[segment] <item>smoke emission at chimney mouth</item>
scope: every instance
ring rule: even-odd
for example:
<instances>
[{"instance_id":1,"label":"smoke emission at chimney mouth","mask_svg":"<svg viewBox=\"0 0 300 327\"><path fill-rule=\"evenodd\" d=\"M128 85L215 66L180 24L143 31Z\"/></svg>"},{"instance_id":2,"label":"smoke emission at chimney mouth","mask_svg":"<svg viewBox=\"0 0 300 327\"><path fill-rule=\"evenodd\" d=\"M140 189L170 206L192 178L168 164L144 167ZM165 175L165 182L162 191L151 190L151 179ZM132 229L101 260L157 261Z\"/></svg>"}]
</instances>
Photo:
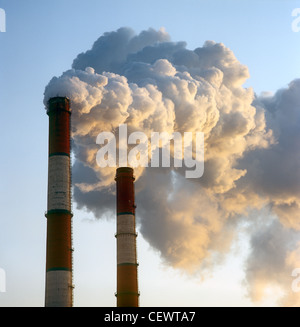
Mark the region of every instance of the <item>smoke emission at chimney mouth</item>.
<instances>
[{"instance_id":1,"label":"smoke emission at chimney mouth","mask_svg":"<svg viewBox=\"0 0 300 327\"><path fill-rule=\"evenodd\" d=\"M136 184L136 199L138 203L137 221L140 232L153 248L159 251L163 261L172 266L187 272L205 274L223 261L233 245L243 223L247 221L252 227L248 232L251 241L249 256L246 261L245 278L250 290L248 295L253 299L259 298L258 293L269 285L276 285L286 290L291 288L286 279L276 280L275 276L290 276L291 268L300 262L298 236L292 237L300 228L298 219L300 211L300 163L299 154L300 124L299 109L300 79L295 79L286 87L269 96L257 96L252 88L242 87L249 76L248 68L237 60L233 52L223 44L210 41L193 50L186 49L186 42L173 42L167 31L150 29L137 34L128 28L121 28L116 31L106 33L97 39L91 49L78 55L73 62L72 68L50 81L45 90L45 104L50 97L59 95L69 97L72 104L72 129L74 160L73 170L74 198L78 208L92 211L97 218L105 217L114 210L114 187L115 167L100 168L97 164L96 157L100 147L95 143L100 132L115 133L120 125L126 124L129 134L141 131L151 140L151 133L198 132L204 133L204 172L201 178L186 179L183 167L139 167L135 168ZM265 241L275 233L281 241L276 243L282 254L281 268L273 261L259 260L255 253L261 253L261 258L276 258L278 249L254 238L261 227L265 232L259 235ZM260 215L253 219L253 212L263 212L268 212L263 220ZM274 274L266 277L264 266L274 270ZM269 224L269 216L276 220L278 225ZM291 298L285 296L282 303L290 303Z\"/></svg>"}]
</instances>

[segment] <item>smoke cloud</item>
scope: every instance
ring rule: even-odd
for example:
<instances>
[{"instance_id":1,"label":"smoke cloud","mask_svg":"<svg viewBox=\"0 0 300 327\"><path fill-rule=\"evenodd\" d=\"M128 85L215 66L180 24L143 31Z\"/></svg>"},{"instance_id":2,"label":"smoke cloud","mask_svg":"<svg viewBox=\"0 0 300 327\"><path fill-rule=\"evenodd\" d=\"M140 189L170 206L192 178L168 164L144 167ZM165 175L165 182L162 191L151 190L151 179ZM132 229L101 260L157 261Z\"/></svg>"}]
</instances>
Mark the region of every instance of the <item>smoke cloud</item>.
<instances>
[{"instance_id":1,"label":"smoke cloud","mask_svg":"<svg viewBox=\"0 0 300 327\"><path fill-rule=\"evenodd\" d=\"M44 101L46 107L49 98L55 96L66 96L71 99L74 164L73 169L74 197L78 207L93 212L97 218L115 217L115 168L99 168L95 158L100 146L96 144L97 135L103 131L117 134L119 124L128 124L128 134L134 131L142 131L150 138L151 132L204 132L204 175L198 179L186 179L184 167L135 168L136 184L137 220L140 232L166 263L190 273L202 273L213 268L225 258L238 234L242 223L249 222L250 252L245 264L245 280L249 296L254 300L261 300L264 288L275 285L288 293L278 299L280 305L294 305L299 303L299 295L291 292L291 272L300 262L299 234L300 192L300 117L299 113L300 93L300 80L294 80L288 86L272 95L257 96L252 89L242 86L249 77L248 68L239 62L231 50L221 43L206 41L202 47L191 50L187 49L185 42L173 42L165 29L144 31L137 35L130 28L121 28L116 31L104 34L94 44L91 49L78 55L73 62L72 67L59 77L53 77L46 87ZM270 210L269 219L252 219L254 213L266 208Z\"/></svg>"}]
</instances>

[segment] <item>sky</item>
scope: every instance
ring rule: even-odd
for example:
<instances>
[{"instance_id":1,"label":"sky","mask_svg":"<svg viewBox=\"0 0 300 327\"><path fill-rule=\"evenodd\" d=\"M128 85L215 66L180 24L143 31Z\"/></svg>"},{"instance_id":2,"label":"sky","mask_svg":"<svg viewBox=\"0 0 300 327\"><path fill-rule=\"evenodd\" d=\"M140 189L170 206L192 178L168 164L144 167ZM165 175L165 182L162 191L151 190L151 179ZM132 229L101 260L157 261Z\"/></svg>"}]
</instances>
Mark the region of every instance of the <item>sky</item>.
<instances>
[{"instance_id":1,"label":"sky","mask_svg":"<svg viewBox=\"0 0 300 327\"><path fill-rule=\"evenodd\" d=\"M47 179L48 157L48 118L44 109L44 90L54 75L58 77L71 68L74 60L79 54L91 49L95 41L105 33L129 27L136 35L151 28L168 34L171 42L185 41L185 49L192 50L204 46L206 40L224 44L220 51L220 58L229 48L236 58L229 54L224 63L218 56L221 71L226 72L226 60L236 62L237 72L247 77L238 85L238 96L232 83L227 85L235 102L245 103L245 108L250 108L248 93L240 90L251 88L257 97L256 108L264 108L269 123L282 146L281 151L269 151L267 157L260 149L243 154L240 161L241 169L247 167L249 178L237 185L236 190L252 189L248 201L255 203L252 219L241 219L222 226L234 234L225 254L218 250L223 241L220 237L213 245L221 259L195 273L187 272L176 255L168 256L167 245L148 231L154 226L145 222L147 205L142 203L146 192L136 196L141 202L140 215L137 208L140 306L272 306L288 292L292 283L291 273L299 257L298 210L292 211L291 203L296 203L291 194L299 194L298 176L291 177L288 173L300 159L296 155L290 156L290 165L285 166L288 178L277 182L273 180L278 170L274 160L290 154L289 149L295 153L298 143L288 144L289 136L300 135L293 132L300 115L294 109L294 102L300 100L292 93L300 84L289 84L299 77L300 33L293 30L293 10L300 7L299 1L285 0L262 1L234 0L141 1L63 0L44 1L30 0L2 0L0 4L6 15L6 32L0 32L0 81L1 135L2 143L0 181L1 202L0 235L0 267L5 273L5 292L0 292L0 306L44 306L46 237ZM74 280L74 306L115 306L116 267L115 220L108 217L98 217L100 208L85 209L85 200L78 192L73 204ZM261 128L247 144L251 148L258 138L267 149L272 137ZM189 256L192 245L188 244L183 253L190 265L204 244L195 243L196 250ZM290 108L287 112L272 116L274 106ZM220 185L204 180L208 186L205 190L217 189L225 184ZM299 299L290 301L285 298L285 305L299 304ZM231 204L219 200L228 213ZM211 249L209 245L202 254L205 259ZM285 271L278 268L283 261L287 264ZM294 240L281 248L282 240ZM149 192L151 199L155 203L155 193ZM244 71L242 65L248 67L249 77ZM233 158L238 153L227 150ZM180 242L185 234L177 233ZM174 68L177 63L168 59ZM83 69L78 61L76 69ZM217 93L222 104L222 93ZM192 186L185 190L195 192ZM273 259L265 265L267 257ZM179 197L182 187L174 197ZM161 213L165 208L157 206ZM280 88L287 91L276 93ZM258 190L258 199L253 190ZM79 179L78 170L74 176ZM145 181L152 176L145 175ZM263 210L258 206L266 204ZM138 81L140 89L144 86ZM205 191L203 197L210 195ZM289 103L283 99L292 99ZM287 205L291 210L284 210ZM189 225L182 225L188 230ZM169 241L174 244L172 236Z\"/></svg>"}]
</instances>

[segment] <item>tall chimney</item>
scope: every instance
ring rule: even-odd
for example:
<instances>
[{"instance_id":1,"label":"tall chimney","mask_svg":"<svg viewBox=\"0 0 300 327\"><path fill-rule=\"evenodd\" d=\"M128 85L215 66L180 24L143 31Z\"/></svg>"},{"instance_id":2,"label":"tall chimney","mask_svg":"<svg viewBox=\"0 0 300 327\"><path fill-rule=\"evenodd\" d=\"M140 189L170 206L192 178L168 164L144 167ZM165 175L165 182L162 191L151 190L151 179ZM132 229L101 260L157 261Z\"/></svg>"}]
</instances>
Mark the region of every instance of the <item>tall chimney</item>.
<instances>
[{"instance_id":1,"label":"tall chimney","mask_svg":"<svg viewBox=\"0 0 300 327\"><path fill-rule=\"evenodd\" d=\"M117 231L116 235L117 243L117 290L116 294L117 300L117 307L139 307L139 298L137 272L137 268L136 237L137 237L135 223L135 211L134 182L133 169L128 167L122 167L117 169L116 174L117 208Z\"/></svg>"},{"instance_id":2,"label":"tall chimney","mask_svg":"<svg viewBox=\"0 0 300 327\"><path fill-rule=\"evenodd\" d=\"M49 117L49 151L48 174L48 200L47 211L45 215L47 219L46 271L45 304L46 307L71 307L73 303L72 264L72 234L71 189L70 150L70 134L71 112L69 99L62 97L54 97L49 100L48 104L47 113Z\"/></svg>"}]
</instances>

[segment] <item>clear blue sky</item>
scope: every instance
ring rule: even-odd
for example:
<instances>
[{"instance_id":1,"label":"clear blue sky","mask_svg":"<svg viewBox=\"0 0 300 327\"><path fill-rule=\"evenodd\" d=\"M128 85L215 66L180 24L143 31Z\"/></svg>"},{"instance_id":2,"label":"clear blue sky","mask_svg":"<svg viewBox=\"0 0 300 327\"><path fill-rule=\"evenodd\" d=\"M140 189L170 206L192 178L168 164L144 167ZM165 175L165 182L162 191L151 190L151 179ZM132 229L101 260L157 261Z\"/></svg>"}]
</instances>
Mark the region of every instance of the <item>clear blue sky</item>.
<instances>
[{"instance_id":1,"label":"clear blue sky","mask_svg":"<svg viewBox=\"0 0 300 327\"><path fill-rule=\"evenodd\" d=\"M255 92L274 91L285 86L292 80L300 77L300 33L292 32L292 10L300 6L300 1L284 0L150 0L114 0L110 1L94 0L54 0L50 1L30 0L0 0L0 7L6 11L6 33L0 33L0 101L1 119L0 222L0 267L6 271L6 293L0 293L0 306L44 306L45 251L46 219L44 215L47 206L48 118L43 107L43 94L45 86L51 78L70 68L73 60L79 53L90 48L95 40L104 33L126 26L130 27L138 33L150 27L157 29L163 26L174 41L186 41L189 50L201 46L207 40L222 42L233 51L240 62L248 66L251 77L244 86L253 87ZM244 296L245 292L239 285L243 277L239 260L232 256L228 264L205 283L189 279L162 265L157 254L152 251L139 234L138 246L141 305L147 306L166 305L182 306L221 305L247 305L252 304ZM74 209L74 258L75 306L115 306L115 222L94 221L93 215ZM226 286L222 282L225 275L229 278ZM153 301L157 294L161 294L158 300Z\"/></svg>"}]
</instances>

